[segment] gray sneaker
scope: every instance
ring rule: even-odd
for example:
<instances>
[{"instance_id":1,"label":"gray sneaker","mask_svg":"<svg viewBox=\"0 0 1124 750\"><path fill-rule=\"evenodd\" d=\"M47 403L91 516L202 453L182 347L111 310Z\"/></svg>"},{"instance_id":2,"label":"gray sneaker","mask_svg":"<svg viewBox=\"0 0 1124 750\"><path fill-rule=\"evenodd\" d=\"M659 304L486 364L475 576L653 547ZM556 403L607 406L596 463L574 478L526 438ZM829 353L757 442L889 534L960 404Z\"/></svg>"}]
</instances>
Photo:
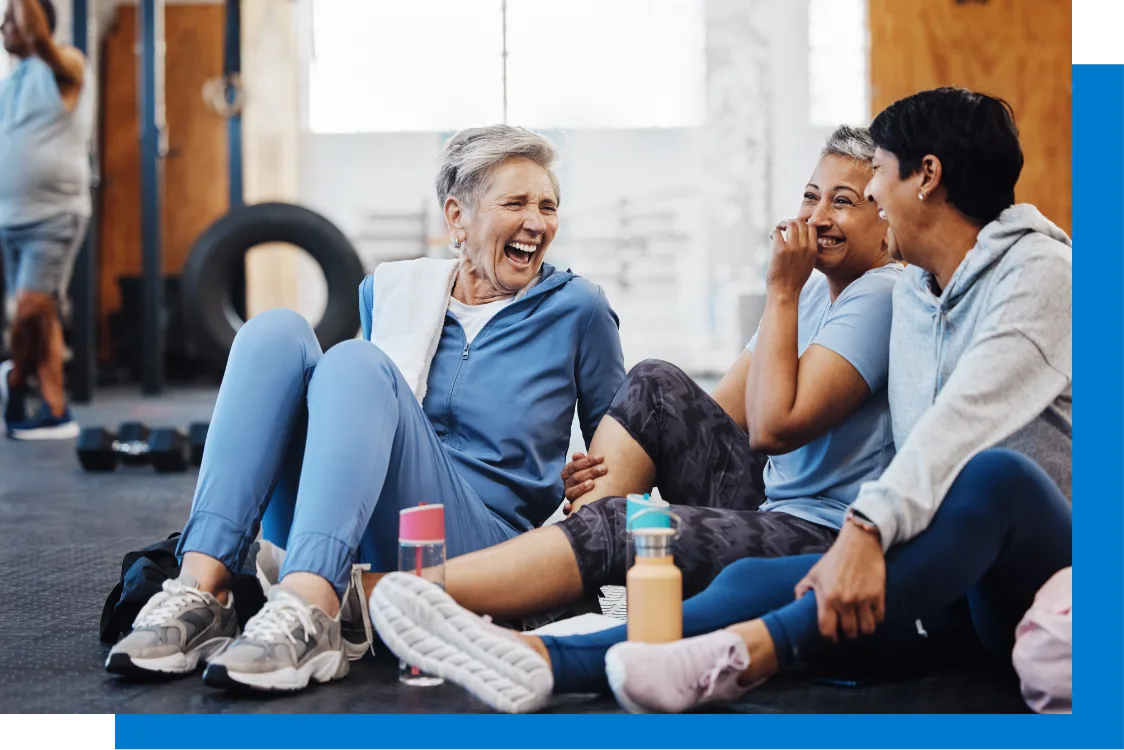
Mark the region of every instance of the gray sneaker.
<instances>
[{"instance_id":1,"label":"gray sneaker","mask_svg":"<svg viewBox=\"0 0 1124 750\"><path fill-rule=\"evenodd\" d=\"M370 564L353 564L350 585L341 605L340 621L345 650L350 661L360 660L369 649L373 656L375 652L373 642L373 628L362 582L362 573L370 570Z\"/></svg>"},{"instance_id":2,"label":"gray sneaker","mask_svg":"<svg viewBox=\"0 0 1124 750\"><path fill-rule=\"evenodd\" d=\"M341 604L340 626L348 661L360 660L369 649L374 654L372 625L362 583L362 573L370 570L370 564L353 564L350 587ZM285 550L263 539L259 544L259 549L255 559L256 575L264 591L268 591L279 582L285 555Z\"/></svg>"},{"instance_id":3,"label":"gray sneaker","mask_svg":"<svg viewBox=\"0 0 1124 750\"><path fill-rule=\"evenodd\" d=\"M268 691L296 691L305 688L311 680L325 682L345 676L349 670L349 663L341 634L340 618L329 618L322 610L309 604L295 593L274 585L270 590L267 603L248 623L243 634L216 657L211 659L203 675L203 681L212 687L229 688L249 688Z\"/></svg>"},{"instance_id":4,"label":"gray sneaker","mask_svg":"<svg viewBox=\"0 0 1124 750\"><path fill-rule=\"evenodd\" d=\"M228 595L227 605L222 605L213 595L197 590L195 581L186 579L165 581L161 592L154 595L144 606L135 618L132 631L112 648L105 665L110 673L135 676L159 674L186 674L194 671L201 660L206 661L225 647L238 635L238 625L233 604L233 595Z\"/></svg>"}]
</instances>

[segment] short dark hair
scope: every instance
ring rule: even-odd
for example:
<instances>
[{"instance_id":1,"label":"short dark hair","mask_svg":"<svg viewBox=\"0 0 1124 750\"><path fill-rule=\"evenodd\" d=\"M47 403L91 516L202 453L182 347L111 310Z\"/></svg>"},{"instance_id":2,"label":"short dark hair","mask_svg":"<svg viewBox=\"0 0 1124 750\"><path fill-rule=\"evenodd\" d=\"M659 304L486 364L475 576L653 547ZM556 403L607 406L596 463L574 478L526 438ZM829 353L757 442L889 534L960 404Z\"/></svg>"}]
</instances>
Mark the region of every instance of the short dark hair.
<instances>
[{"instance_id":1,"label":"short dark hair","mask_svg":"<svg viewBox=\"0 0 1124 750\"><path fill-rule=\"evenodd\" d=\"M51 0L38 0L38 1L44 12L50 32L52 35L56 32L57 24L57 13L54 5Z\"/></svg>"},{"instance_id":2,"label":"short dark hair","mask_svg":"<svg viewBox=\"0 0 1124 750\"><path fill-rule=\"evenodd\" d=\"M946 87L921 92L894 102L875 117L870 130L875 146L894 155L899 160L901 180L920 170L923 157L930 154L940 159L942 167L941 183L947 191L949 202L965 216L985 224L995 220L1002 211L1014 203L1014 192L1024 161L1012 110L1009 104L1001 99L965 89Z\"/></svg>"}]
</instances>

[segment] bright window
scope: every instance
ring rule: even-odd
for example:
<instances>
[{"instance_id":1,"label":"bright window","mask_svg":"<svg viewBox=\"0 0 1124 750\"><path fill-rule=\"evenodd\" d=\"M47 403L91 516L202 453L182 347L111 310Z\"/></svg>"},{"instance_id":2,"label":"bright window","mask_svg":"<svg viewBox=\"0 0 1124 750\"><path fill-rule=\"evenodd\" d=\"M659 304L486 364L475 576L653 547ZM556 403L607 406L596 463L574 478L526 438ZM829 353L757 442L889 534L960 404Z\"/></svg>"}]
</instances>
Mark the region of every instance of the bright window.
<instances>
[{"instance_id":1,"label":"bright window","mask_svg":"<svg viewBox=\"0 0 1124 750\"><path fill-rule=\"evenodd\" d=\"M309 125L314 132L450 130L468 125L499 121L502 117L502 33L500 0L411 0L399 3L386 0L313 0L313 57L310 68Z\"/></svg>"},{"instance_id":2,"label":"bright window","mask_svg":"<svg viewBox=\"0 0 1124 750\"><path fill-rule=\"evenodd\" d=\"M567 0L558 3L541 0L508 0L508 121L541 128L560 127L680 127L701 125L705 117L705 32L702 0Z\"/></svg>"},{"instance_id":3,"label":"bright window","mask_svg":"<svg viewBox=\"0 0 1124 750\"><path fill-rule=\"evenodd\" d=\"M869 46L866 18L866 0L809 0L809 67L810 119L812 127L833 127L841 124L864 125L869 122L868 50Z\"/></svg>"},{"instance_id":4,"label":"bright window","mask_svg":"<svg viewBox=\"0 0 1124 750\"><path fill-rule=\"evenodd\" d=\"M313 132L442 131L504 120L505 79L503 50L507 44L507 121L543 129L558 127L677 127L701 124L705 113L704 0L506 0L506 30L503 0L313 0L313 58L310 64L309 124Z\"/></svg>"}]
</instances>

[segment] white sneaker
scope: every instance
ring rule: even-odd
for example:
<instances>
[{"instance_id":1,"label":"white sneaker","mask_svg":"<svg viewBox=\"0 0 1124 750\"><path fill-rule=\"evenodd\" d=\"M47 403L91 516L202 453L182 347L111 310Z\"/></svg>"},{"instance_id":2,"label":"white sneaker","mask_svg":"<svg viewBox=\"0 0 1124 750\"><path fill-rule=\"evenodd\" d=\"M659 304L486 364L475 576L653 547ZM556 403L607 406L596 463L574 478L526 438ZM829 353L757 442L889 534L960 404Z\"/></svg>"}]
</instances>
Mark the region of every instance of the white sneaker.
<instances>
[{"instance_id":1,"label":"white sneaker","mask_svg":"<svg viewBox=\"0 0 1124 750\"><path fill-rule=\"evenodd\" d=\"M370 605L371 617L382 640L401 660L459 685L496 710L508 713L525 713L539 710L549 701L553 688L553 675L550 667L540 655L513 632L501 628L461 607L438 586L418 576L404 573L391 573L382 578L372 593Z\"/></svg>"}]
</instances>

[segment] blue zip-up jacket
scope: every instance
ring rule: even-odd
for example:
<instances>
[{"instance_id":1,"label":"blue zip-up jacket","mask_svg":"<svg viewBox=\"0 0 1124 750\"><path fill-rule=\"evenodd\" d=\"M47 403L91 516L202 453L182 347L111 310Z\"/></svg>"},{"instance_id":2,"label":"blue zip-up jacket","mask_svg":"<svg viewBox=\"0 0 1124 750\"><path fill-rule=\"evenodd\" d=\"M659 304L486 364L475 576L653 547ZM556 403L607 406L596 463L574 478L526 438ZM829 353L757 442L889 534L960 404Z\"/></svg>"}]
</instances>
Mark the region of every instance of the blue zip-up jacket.
<instances>
[{"instance_id":1,"label":"blue zip-up jacket","mask_svg":"<svg viewBox=\"0 0 1124 750\"><path fill-rule=\"evenodd\" d=\"M587 446L625 377L617 318L600 287L568 271L562 272L544 263L540 281L526 295L500 310L469 344L460 323L448 312L429 374L423 411L463 477L492 511L519 533L539 526L549 518L564 498L561 471L566 461L575 407ZM360 285L360 311L364 338L370 341L374 279L370 275Z\"/></svg>"}]
</instances>

